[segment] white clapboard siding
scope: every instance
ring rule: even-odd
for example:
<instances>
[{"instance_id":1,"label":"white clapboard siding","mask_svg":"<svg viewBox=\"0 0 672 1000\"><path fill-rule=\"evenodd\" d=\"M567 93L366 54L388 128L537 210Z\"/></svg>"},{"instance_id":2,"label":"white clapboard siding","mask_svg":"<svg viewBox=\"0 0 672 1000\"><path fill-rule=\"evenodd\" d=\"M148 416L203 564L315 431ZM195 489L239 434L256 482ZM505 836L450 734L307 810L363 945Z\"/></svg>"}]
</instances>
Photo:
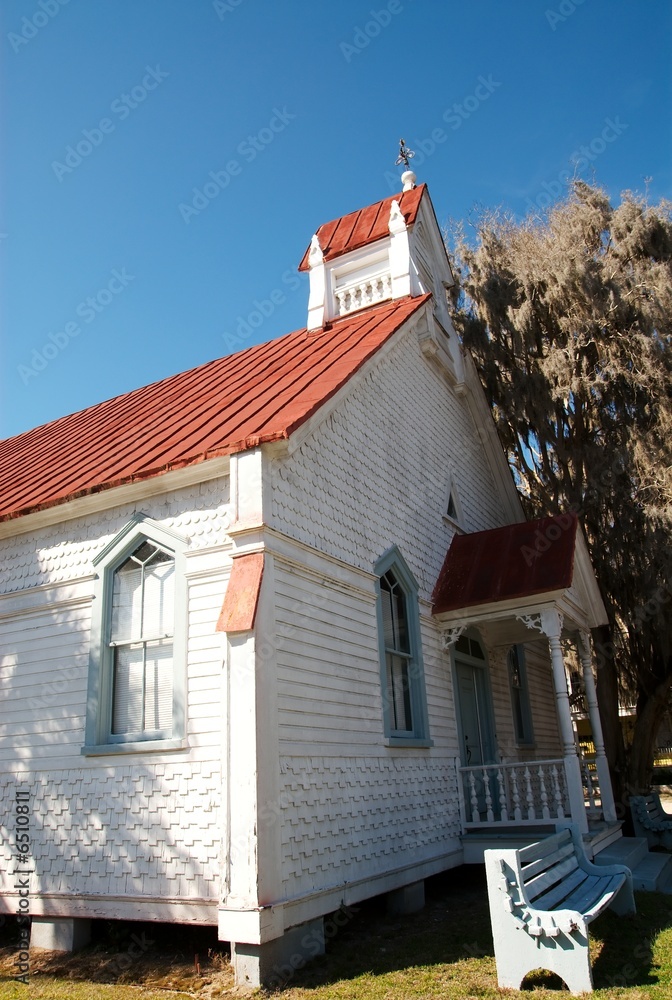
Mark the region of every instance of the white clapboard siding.
<instances>
[{"instance_id":1,"label":"white clapboard siding","mask_svg":"<svg viewBox=\"0 0 672 1000\"><path fill-rule=\"evenodd\" d=\"M441 747L457 755L458 741L455 706L449 653L443 650L440 632L434 623L421 620L421 628L423 651L423 661L428 711L430 736L437 747Z\"/></svg>"},{"instance_id":2,"label":"white clapboard siding","mask_svg":"<svg viewBox=\"0 0 672 1000\"><path fill-rule=\"evenodd\" d=\"M276 566L276 601L279 723L281 741L299 735L303 742L314 739L318 746L321 739L346 743L358 738L368 743L376 734L367 735L367 722L380 728L380 686L376 631L375 604L361 595L321 584L319 578L291 571L279 562Z\"/></svg>"},{"instance_id":3,"label":"white clapboard siding","mask_svg":"<svg viewBox=\"0 0 672 1000\"><path fill-rule=\"evenodd\" d=\"M280 724L282 831L282 875L292 894L392 871L411 862L419 864L459 850L459 824L454 755L438 748L398 755L384 744L376 607L373 593L357 592L308 573L286 567L278 560L275 565L279 720ZM422 630L427 642L428 695L436 691L436 707L446 699L439 675L442 664L435 629L428 627ZM448 736L451 728L437 722L437 730ZM363 577L363 592L371 584Z\"/></svg>"},{"instance_id":4,"label":"white clapboard siding","mask_svg":"<svg viewBox=\"0 0 672 1000\"><path fill-rule=\"evenodd\" d=\"M214 924L220 877L220 853L226 824L221 802L221 690L223 643L215 628L225 590L221 553L209 557L207 547L226 542L228 481L193 488L41 530L34 535L0 541L0 589L11 595L0 606L0 805L12 802L16 785L30 790L30 808L40 821L32 826L40 892L51 893L54 907L74 894L134 899L135 914L141 919L143 898L211 901ZM187 624L187 751L176 754L111 754L83 757L91 615L90 601L57 603L70 584L77 584L79 594L93 591L93 558L130 519L137 508L189 540L188 557L200 575L190 580ZM0 892L9 891L9 842L0 843ZM53 593L33 589L56 583L53 606L41 606ZM200 573L213 564L213 579ZM10 605L22 611L3 613Z\"/></svg>"}]
</instances>

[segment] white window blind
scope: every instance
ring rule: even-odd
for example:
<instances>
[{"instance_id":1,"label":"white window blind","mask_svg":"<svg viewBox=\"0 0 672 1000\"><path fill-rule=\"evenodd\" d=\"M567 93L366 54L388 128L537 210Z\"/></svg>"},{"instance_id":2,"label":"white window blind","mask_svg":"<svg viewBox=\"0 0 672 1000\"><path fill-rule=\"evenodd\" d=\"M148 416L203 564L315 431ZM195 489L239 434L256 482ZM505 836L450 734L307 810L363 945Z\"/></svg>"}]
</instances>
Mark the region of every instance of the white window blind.
<instances>
[{"instance_id":1,"label":"white window blind","mask_svg":"<svg viewBox=\"0 0 672 1000\"><path fill-rule=\"evenodd\" d=\"M116 736L155 733L169 736L172 728L173 690L173 641L175 564L171 555L146 540L114 572L110 642L113 652L114 673L113 684L112 732Z\"/></svg>"}]
</instances>

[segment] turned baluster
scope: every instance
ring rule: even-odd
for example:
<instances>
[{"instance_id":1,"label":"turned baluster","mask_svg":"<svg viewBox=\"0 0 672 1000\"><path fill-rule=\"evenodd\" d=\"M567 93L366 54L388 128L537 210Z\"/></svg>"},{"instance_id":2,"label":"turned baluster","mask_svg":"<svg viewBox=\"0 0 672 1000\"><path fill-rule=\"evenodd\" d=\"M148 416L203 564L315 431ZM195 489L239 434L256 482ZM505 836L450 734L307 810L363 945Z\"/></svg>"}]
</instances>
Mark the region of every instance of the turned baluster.
<instances>
[{"instance_id":1,"label":"turned baluster","mask_svg":"<svg viewBox=\"0 0 672 1000\"><path fill-rule=\"evenodd\" d=\"M532 820L536 819L536 812L535 810L530 771L528 767L526 767L524 773L526 791L527 815L528 820Z\"/></svg>"},{"instance_id":2,"label":"turned baluster","mask_svg":"<svg viewBox=\"0 0 672 1000\"><path fill-rule=\"evenodd\" d=\"M550 819L550 810L548 804L548 797L545 784L544 770L543 765L540 765L538 769L538 773L540 781L540 793L542 817L545 819Z\"/></svg>"},{"instance_id":3,"label":"turned baluster","mask_svg":"<svg viewBox=\"0 0 672 1000\"><path fill-rule=\"evenodd\" d=\"M511 771L511 777L510 777L513 805L513 814L516 821L522 820L522 812L518 787L517 771L514 767Z\"/></svg>"},{"instance_id":4,"label":"turned baluster","mask_svg":"<svg viewBox=\"0 0 672 1000\"><path fill-rule=\"evenodd\" d=\"M470 771L468 776L470 791L470 801L472 813L472 822L476 823L480 821L480 813L478 807L478 798L476 788L476 784L474 772Z\"/></svg>"},{"instance_id":5,"label":"turned baluster","mask_svg":"<svg viewBox=\"0 0 672 1000\"><path fill-rule=\"evenodd\" d=\"M487 769L484 766L482 774L484 784L485 796L486 814L488 822L494 822L494 815L492 799Z\"/></svg>"},{"instance_id":6,"label":"turned baluster","mask_svg":"<svg viewBox=\"0 0 672 1000\"><path fill-rule=\"evenodd\" d=\"M497 778L499 793L500 817L501 822L508 822L508 813L506 793L503 769L501 767L497 769Z\"/></svg>"},{"instance_id":7,"label":"turned baluster","mask_svg":"<svg viewBox=\"0 0 672 1000\"><path fill-rule=\"evenodd\" d=\"M552 765L551 774L553 790L553 794L556 805L556 817L560 819L564 818L563 798L560 784L558 771L556 765Z\"/></svg>"}]
</instances>

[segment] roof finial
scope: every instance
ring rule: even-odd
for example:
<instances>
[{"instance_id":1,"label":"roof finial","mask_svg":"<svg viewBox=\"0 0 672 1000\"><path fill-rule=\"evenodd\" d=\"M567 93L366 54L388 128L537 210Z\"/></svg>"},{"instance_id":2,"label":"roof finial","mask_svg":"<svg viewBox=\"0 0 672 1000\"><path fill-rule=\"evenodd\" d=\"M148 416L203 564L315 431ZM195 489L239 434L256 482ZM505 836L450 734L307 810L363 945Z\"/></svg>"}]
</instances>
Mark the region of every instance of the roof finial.
<instances>
[{"instance_id":1,"label":"roof finial","mask_svg":"<svg viewBox=\"0 0 672 1000\"><path fill-rule=\"evenodd\" d=\"M416 175L410 168L409 160L415 156L415 152L411 150L407 147L403 138L400 140L399 155L394 165L405 164L406 170L402 173L401 177L403 184L403 191L408 191L413 189L416 185Z\"/></svg>"}]
</instances>

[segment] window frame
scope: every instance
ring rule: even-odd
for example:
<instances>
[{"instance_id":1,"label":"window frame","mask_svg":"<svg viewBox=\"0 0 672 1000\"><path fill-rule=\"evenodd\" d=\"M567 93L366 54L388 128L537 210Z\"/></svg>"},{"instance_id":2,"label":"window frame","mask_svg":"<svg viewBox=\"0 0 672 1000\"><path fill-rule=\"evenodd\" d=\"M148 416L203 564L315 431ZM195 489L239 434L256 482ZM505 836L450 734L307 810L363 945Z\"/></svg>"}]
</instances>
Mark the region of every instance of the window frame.
<instances>
[{"instance_id":1,"label":"window frame","mask_svg":"<svg viewBox=\"0 0 672 1000\"><path fill-rule=\"evenodd\" d=\"M418 596L419 588L409 568L397 547L393 546L377 561L374 571L376 575L376 608L384 740L386 745L397 747L433 747L429 732ZM410 655L408 663L409 687L412 730L394 730L388 682L387 657L383 624L381 579L389 571L393 574L404 596Z\"/></svg>"},{"instance_id":2,"label":"window frame","mask_svg":"<svg viewBox=\"0 0 672 1000\"><path fill-rule=\"evenodd\" d=\"M455 474L451 472L448 477L447 486L444 495L444 503L443 518L444 522L454 527L461 534L465 532L463 511L460 496L456 484ZM449 508L452 501L455 510L454 514L449 513Z\"/></svg>"},{"instance_id":3,"label":"window frame","mask_svg":"<svg viewBox=\"0 0 672 1000\"><path fill-rule=\"evenodd\" d=\"M511 702L514 742L517 747L530 748L535 746L535 740L529 693L524 645L519 643L510 646L507 650L506 658L509 693ZM514 690L518 690L520 694L520 710L523 732L522 736L519 735L516 717L516 708L514 700ZM512 655L516 655L520 682L518 687L514 689Z\"/></svg>"},{"instance_id":4,"label":"window frame","mask_svg":"<svg viewBox=\"0 0 672 1000\"><path fill-rule=\"evenodd\" d=\"M144 514L137 513L92 561L96 574L92 605L85 741L81 751L83 755L112 754L183 749L187 746L186 735L186 656L187 590L185 551L188 543L184 537L160 525ZM110 644L114 573L145 540L170 554L175 564L173 643L173 703L171 736L157 738L153 733L145 738L136 734L112 734L114 650Z\"/></svg>"}]
</instances>

